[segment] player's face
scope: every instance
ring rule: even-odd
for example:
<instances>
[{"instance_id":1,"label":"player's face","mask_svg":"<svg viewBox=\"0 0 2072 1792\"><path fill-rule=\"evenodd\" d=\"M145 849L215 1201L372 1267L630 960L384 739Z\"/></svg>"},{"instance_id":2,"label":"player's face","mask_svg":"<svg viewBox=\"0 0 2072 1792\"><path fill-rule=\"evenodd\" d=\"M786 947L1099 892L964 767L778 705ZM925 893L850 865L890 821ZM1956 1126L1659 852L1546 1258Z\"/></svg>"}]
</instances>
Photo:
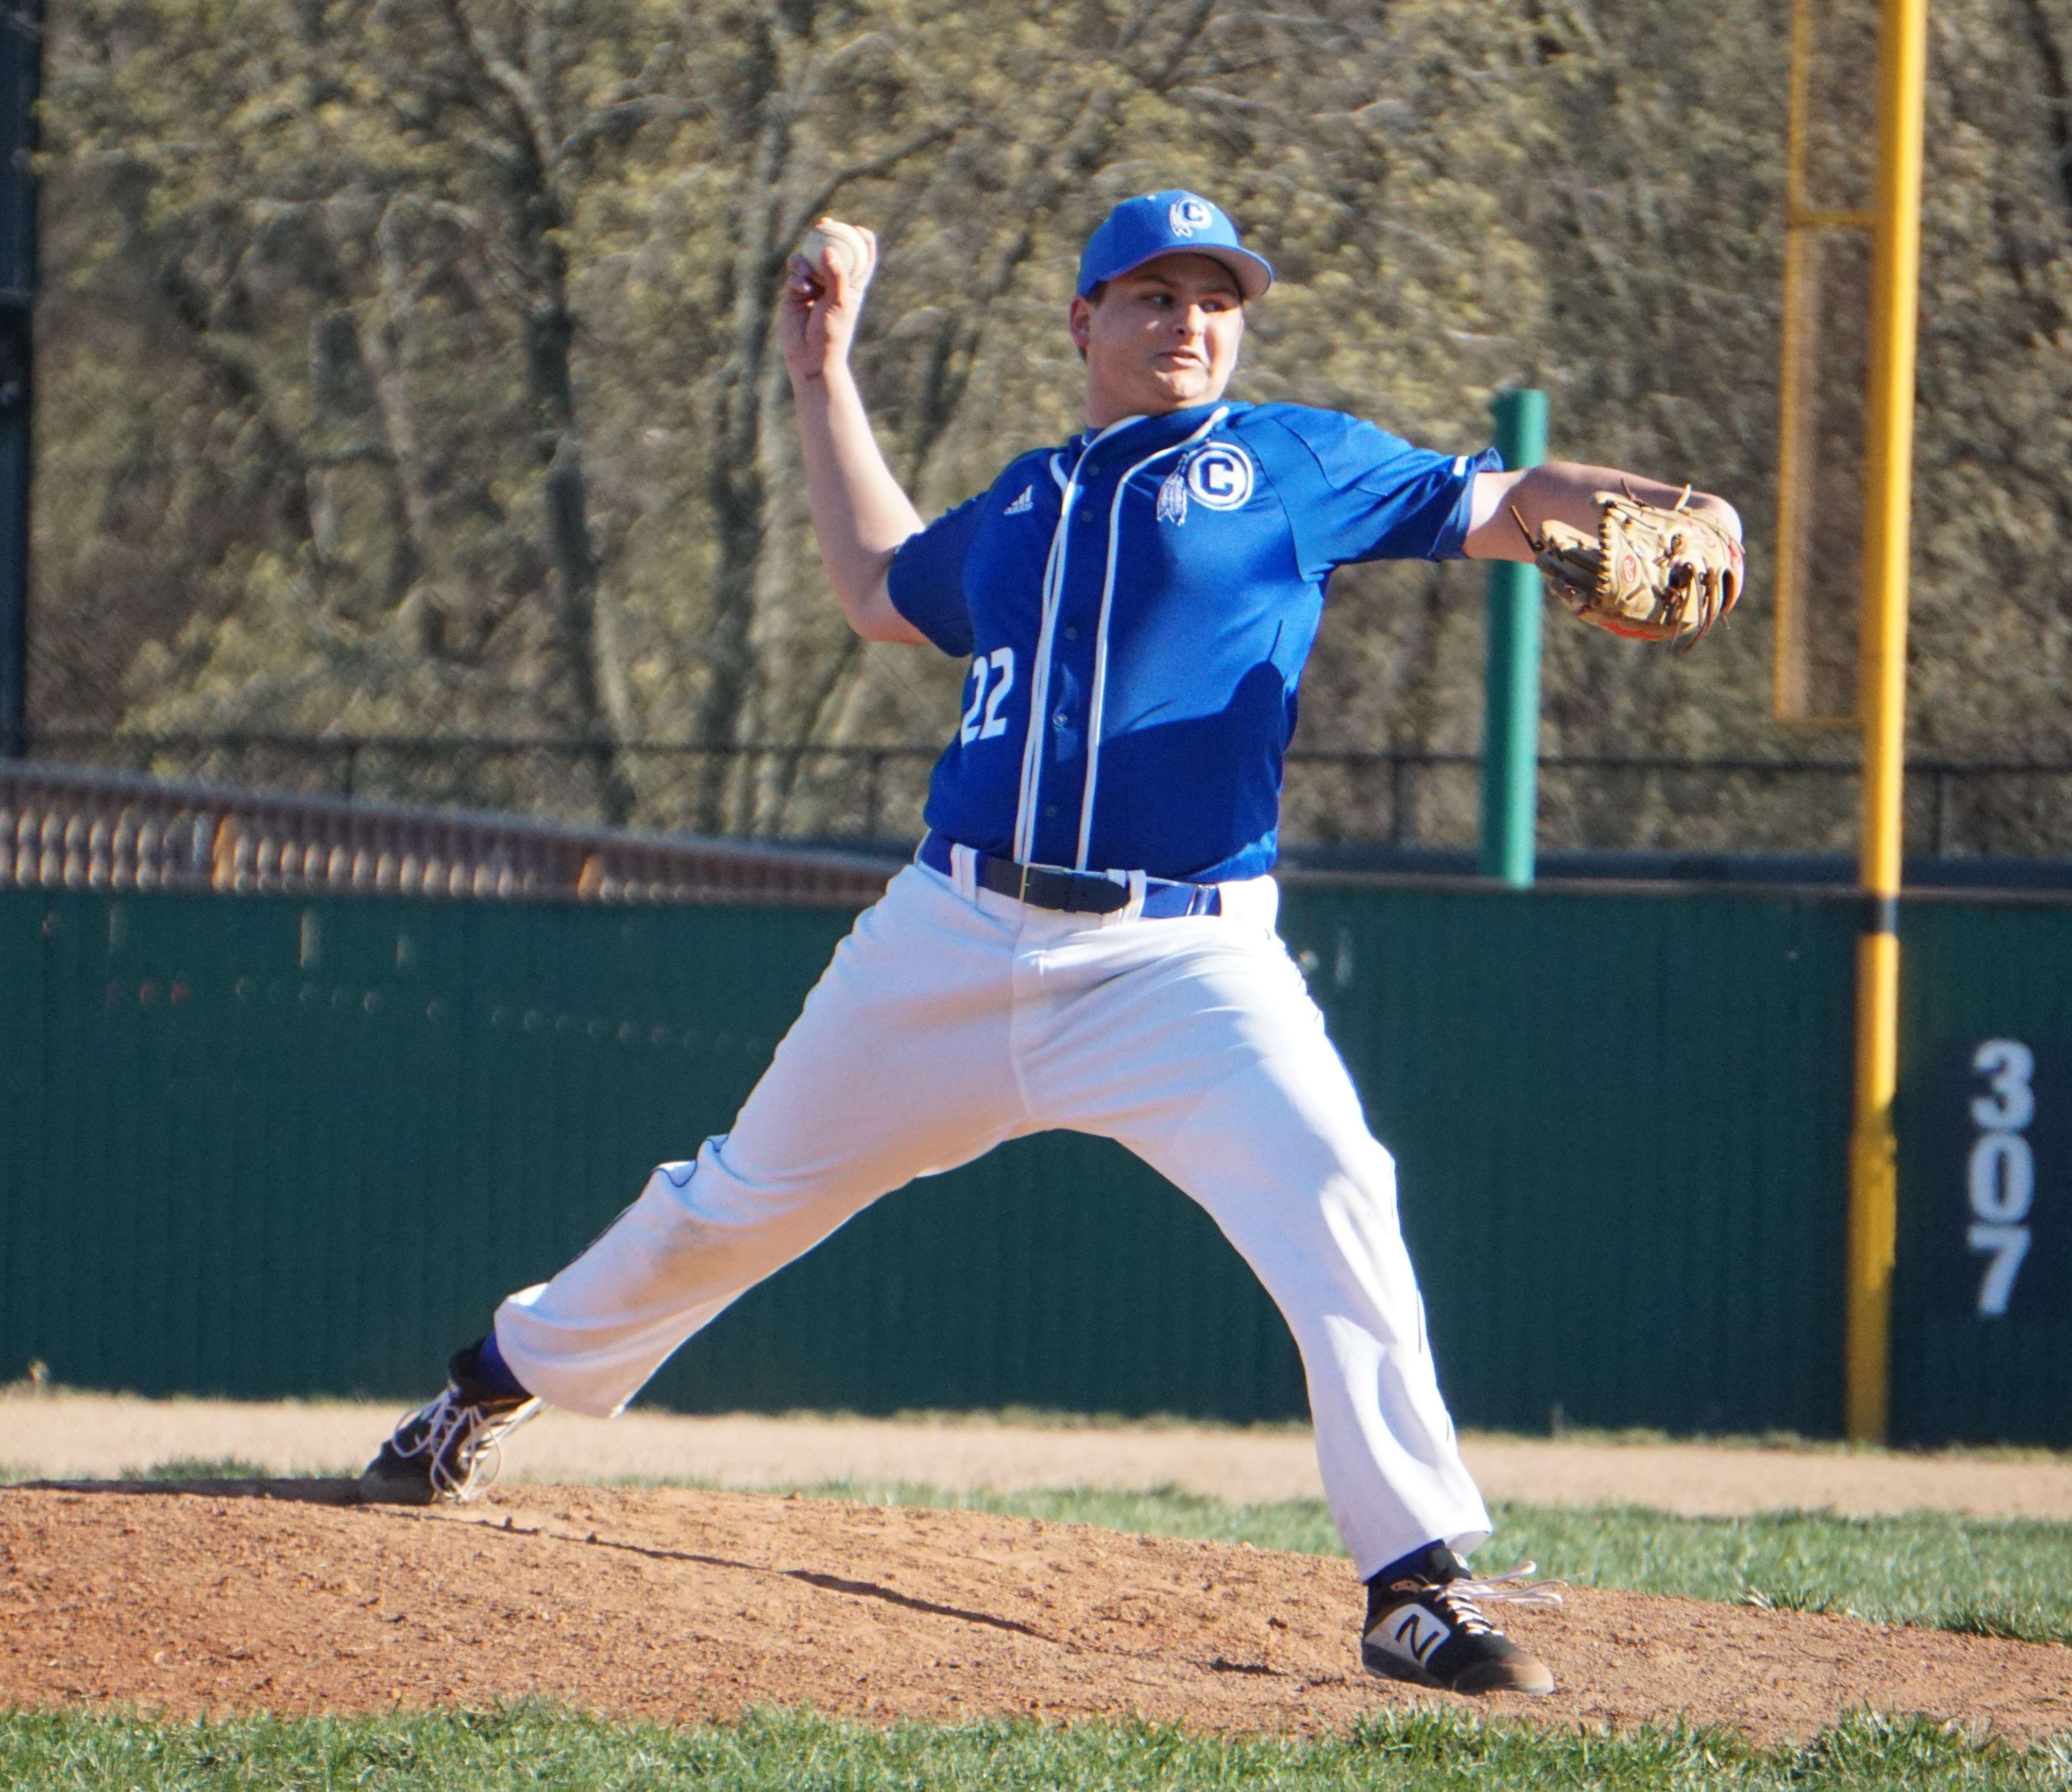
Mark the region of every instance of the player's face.
<instances>
[{"instance_id":1,"label":"player's face","mask_svg":"<svg viewBox=\"0 0 2072 1792\"><path fill-rule=\"evenodd\" d=\"M1087 422L1096 429L1128 416L1158 414L1219 399L1235 368L1245 321L1241 293L1232 274L1222 263L1206 255L1178 253L1162 256L1106 284L1098 304L1076 298L1071 307L1071 331L1087 360Z\"/></svg>"}]
</instances>

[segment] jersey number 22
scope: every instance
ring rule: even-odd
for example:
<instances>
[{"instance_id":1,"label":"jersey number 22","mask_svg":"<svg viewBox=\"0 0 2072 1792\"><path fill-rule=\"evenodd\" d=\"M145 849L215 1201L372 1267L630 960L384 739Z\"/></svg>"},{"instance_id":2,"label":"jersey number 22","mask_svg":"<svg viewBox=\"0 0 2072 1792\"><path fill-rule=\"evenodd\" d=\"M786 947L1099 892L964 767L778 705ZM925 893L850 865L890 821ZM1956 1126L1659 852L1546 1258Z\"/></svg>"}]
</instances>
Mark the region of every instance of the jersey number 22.
<instances>
[{"instance_id":1,"label":"jersey number 22","mask_svg":"<svg viewBox=\"0 0 2072 1792\"><path fill-rule=\"evenodd\" d=\"M1014 650L1011 647L1002 647L973 660L968 676L973 688L970 703L962 718L959 737L966 746L976 740L994 738L1005 733L1008 721L999 713L1001 703L1014 684Z\"/></svg>"}]
</instances>

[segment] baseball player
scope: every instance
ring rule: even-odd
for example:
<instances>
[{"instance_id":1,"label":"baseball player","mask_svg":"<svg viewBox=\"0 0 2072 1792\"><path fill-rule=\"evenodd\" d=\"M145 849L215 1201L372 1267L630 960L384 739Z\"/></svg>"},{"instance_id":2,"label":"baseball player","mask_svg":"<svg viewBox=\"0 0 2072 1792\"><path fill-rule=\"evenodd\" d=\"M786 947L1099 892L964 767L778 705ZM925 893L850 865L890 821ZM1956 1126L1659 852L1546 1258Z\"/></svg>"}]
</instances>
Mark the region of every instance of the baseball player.
<instances>
[{"instance_id":1,"label":"baseball player","mask_svg":"<svg viewBox=\"0 0 2072 1792\"><path fill-rule=\"evenodd\" d=\"M508 1431L549 1401L590 1415L615 1415L688 1336L879 1196L1027 1132L1063 1127L1120 1140L1207 1209L1276 1300L1301 1350L1330 1507L1367 1592L1361 1657L1379 1675L1463 1691L1552 1690L1549 1670L1490 1622L1485 1605L1557 1598L1519 1571L1478 1580L1462 1560L1491 1530L1440 1392L1415 1276L1399 1231L1392 1158L1369 1133L1355 1089L1275 927L1277 802L1300 680L1334 568L1383 557L1539 557L1580 609L1631 632L1695 633L1731 603L1740 578L1738 520L1724 502L1613 471L1559 462L1506 473L1494 454L1435 454L1337 412L1227 401L1247 317L1274 277L1219 208L1194 193L1166 191L1120 203L1086 244L1067 323L1085 364L1086 430L1012 462L985 493L926 524L882 459L848 362L876 243L828 220L790 265L781 316L812 516L826 570L849 625L865 639L934 647L968 663L956 728L933 773L920 849L844 941L729 1132L655 1172L634 1204L558 1276L505 1300L486 1337L455 1353L445 1391L401 1421L362 1480L368 1498L412 1502L465 1496Z\"/></svg>"}]
</instances>

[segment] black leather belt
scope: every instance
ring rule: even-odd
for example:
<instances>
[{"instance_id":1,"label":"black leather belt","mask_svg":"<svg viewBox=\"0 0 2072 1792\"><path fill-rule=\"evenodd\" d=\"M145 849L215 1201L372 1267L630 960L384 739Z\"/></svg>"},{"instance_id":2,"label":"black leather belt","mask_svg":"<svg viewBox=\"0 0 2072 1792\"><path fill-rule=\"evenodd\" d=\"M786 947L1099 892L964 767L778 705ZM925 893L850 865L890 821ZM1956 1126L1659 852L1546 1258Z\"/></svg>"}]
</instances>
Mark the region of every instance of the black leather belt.
<instances>
[{"instance_id":1,"label":"black leather belt","mask_svg":"<svg viewBox=\"0 0 2072 1792\"><path fill-rule=\"evenodd\" d=\"M1130 899L1129 887L1104 875L1028 864L984 852L975 852L975 878L980 886L1038 908L1067 913L1108 914L1123 910ZM1221 913L1221 890L1216 885L1147 878L1141 914L1151 919ZM952 841L932 830L924 836L916 856L918 861L947 875L952 874Z\"/></svg>"}]
</instances>

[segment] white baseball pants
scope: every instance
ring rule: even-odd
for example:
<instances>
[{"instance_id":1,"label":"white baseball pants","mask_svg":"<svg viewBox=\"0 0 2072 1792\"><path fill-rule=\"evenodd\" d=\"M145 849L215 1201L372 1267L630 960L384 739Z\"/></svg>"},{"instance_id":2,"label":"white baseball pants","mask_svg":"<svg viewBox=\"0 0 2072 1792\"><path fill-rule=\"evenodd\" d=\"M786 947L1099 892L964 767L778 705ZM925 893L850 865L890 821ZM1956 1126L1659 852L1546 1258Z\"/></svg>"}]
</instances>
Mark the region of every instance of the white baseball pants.
<instances>
[{"instance_id":1,"label":"white baseball pants","mask_svg":"<svg viewBox=\"0 0 2072 1792\"><path fill-rule=\"evenodd\" d=\"M915 1177L957 1167L1010 1137L1055 1128L1118 1140L1203 1206L1260 1278L1289 1323L1304 1362L1322 1479L1334 1519L1363 1578L1435 1538L1466 1552L1490 1530L1438 1389L1416 1279L1398 1228L1392 1158L1369 1133L1350 1079L1273 926L1278 891L1270 878L1223 886L1223 914L1151 920L1046 912L914 865L901 871L842 943L728 1133L707 1140L693 1163L663 1164L619 1220L551 1281L512 1295L495 1315L499 1351L526 1387L551 1403L598 1416L618 1412L676 1348L749 1288L812 1247L864 1206Z\"/></svg>"}]
</instances>

